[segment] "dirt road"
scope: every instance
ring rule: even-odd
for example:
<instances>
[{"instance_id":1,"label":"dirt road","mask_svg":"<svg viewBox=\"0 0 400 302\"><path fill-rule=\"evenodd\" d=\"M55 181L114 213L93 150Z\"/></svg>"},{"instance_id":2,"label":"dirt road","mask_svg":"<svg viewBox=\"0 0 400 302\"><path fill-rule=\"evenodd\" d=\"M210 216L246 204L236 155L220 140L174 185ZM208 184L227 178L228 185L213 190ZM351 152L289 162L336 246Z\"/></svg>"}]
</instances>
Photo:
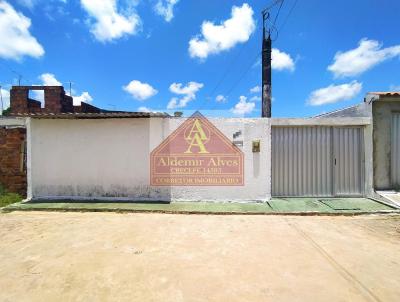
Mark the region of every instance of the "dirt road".
<instances>
[{"instance_id":1,"label":"dirt road","mask_svg":"<svg viewBox=\"0 0 400 302\"><path fill-rule=\"evenodd\" d=\"M158 214L69 213L14 212L0 215L0 301L203 301L400 301L400 216L327 217L174 215Z\"/></svg>"}]
</instances>

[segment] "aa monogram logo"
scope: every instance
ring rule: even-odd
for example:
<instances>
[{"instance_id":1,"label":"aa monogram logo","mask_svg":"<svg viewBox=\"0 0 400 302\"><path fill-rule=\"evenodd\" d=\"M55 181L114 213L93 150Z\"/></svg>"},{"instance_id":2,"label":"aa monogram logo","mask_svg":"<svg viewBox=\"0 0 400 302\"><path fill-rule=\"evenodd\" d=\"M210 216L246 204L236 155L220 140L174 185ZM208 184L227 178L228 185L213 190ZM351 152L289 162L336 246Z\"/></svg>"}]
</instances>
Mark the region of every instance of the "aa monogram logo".
<instances>
[{"instance_id":1,"label":"aa monogram logo","mask_svg":"<svg viewBox=\"0 0 400 302\"><path fill-rule=\"evenodd\" d=\"M202 127L200 119L195 119L195 120L192 125L193 126L187 127L191 130L186 133L185 131L185 139L189 145L187 150L184 152L187 154L191 154L192 152L192 147L198 147L198 153L210 153L206 150L205 145L209 140L209 133L208 136L207 136Z\"/></svg>"},{"instance_id":2,"label":"aa monogram logo","mask_svg":"<svg viewBox=\"0 0 400 302\"><path fill-rule=\"evenodd\" d=\"M196 112L181 125L158 146L151 153L150 175L151 175L150 183L154 186L240 186L244 185L244 173L243 154L241 150L237 147L219 130L207 119L198 112Z\"/></svg>"}]
</instances>

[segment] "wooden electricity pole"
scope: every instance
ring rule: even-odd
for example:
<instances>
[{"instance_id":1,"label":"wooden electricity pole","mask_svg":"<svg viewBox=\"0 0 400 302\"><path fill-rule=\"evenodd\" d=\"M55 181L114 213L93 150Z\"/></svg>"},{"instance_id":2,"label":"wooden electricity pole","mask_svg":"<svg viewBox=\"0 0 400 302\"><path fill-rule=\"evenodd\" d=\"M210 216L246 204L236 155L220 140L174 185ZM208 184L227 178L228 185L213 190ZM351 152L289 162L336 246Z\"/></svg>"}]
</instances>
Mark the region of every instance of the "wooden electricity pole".
<instances>
[{"instance_id":1,"label":"wooden electricity pole","mask_svg":"<svg viewBox=\"0 0 400 302\"><path fill-rule=\"evenodd\" d=\"M272 56L271 58L272 52L272 43L270 33L268 30L268 37L266 37L266 31L265 24L266 20L269 16L269 12L265 10L262 12L263 22L262 59L262 117L271 118L272 86L272 73L271 68Z\"/></svg>"}]
</instances>

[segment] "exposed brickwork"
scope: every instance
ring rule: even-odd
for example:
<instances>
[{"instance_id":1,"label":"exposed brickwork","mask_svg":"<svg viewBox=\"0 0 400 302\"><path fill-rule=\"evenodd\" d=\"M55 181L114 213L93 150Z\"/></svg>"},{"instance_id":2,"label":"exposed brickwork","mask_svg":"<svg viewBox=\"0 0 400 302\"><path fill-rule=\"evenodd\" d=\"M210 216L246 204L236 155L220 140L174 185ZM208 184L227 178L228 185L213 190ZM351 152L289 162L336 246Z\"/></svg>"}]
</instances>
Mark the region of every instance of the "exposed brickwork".
<instances>
[{"instance_id":1,"label":"exposed brickwork","mask_svg":"<svg viewBox=\"0 0 400 302\"><path fill-rule=\"evenodd\" d=\"M61 86L13 86L10 92L10 102L11 110L10 115L25 113L72 113L76 112L83 113L98 113L103 111L96 107L83 102L81 106L74 106L72 97L65 94L65 89ZM29 90L44 90L44 108L41 108L41 103L35 100L29 99Z\"/></svg>"},{"instance_id":2,"label":"exposed brickwork","mask_svg":"<svg viewBox=\"0 0 400 302\"><path fill-rule=\"evenodd\" d=\"M13 87L10 92L10 101L11 113L19 113L17 112L25 113L29 112L28 107L28 102L29 90L27 89L16 89Z\"/></svg>"},{"instance_id":3,"label":"exposed brickwork","mask_svg":"<svg viewBox=\"0 0 400 302\"><path fill-rule=\"evenodd\" d=\"M100 109L87 103L83 102L82 101L80 106L74 106L74 112L85 113L100 113L101 111Z\"/></svg>"},{"instance_id":4,"label":"exposed brickwork","mask_svg":"<svg viewBox=\"0 0 400 302\"><path fill-rule=\"evenodd\" d=\"M37 113L49 114L72 113L101 113L105 111L84 102L79 106L74 106L72 97L65 94L63 86L13 86L10 92L10 115ZM26 141L26 129L22 128L10 128L0 127L0 183L4 186L7 191L21 194L22 196L26 196L27 187L25 139ZM40 101L34 100L29 98L29 90L44 90L44 109Z\"/></svg>"},{"instance_id":5,"label":"exposed brickwork","mask_svg":"<svg viewBox=\"0 0 400 302\"><path fill-rule=\"evenodd\" d=\"M74 112L73 99L71 96L65 95L64 94L62 105L62 112Z\"/></svg>"},{"instance_id":6,"label":"exposed brickwork","mask_svg":"<svg viewBox=\"0 0 400 302\"><path fill-rule=\"evenodd\" d=\"M33 99L28 99L28 111L31 112L36 113L41 112L41 105L40 101L32 100Z\"/></svg>"},{"instance_id":7,"label":"exposed brickwork","mask_svg":"<svg viewBox=\"0 0 400 302\"><path fill-rule=\"evenodd\" d=\"M26 129L22 128L14 128L8 129L4 127L0 127L0 182L7 191L11 192L18 193L25 197L27 188L26 163L25 165L26 150L25 145L26 133Z\"/></svg>"}]
</instances>

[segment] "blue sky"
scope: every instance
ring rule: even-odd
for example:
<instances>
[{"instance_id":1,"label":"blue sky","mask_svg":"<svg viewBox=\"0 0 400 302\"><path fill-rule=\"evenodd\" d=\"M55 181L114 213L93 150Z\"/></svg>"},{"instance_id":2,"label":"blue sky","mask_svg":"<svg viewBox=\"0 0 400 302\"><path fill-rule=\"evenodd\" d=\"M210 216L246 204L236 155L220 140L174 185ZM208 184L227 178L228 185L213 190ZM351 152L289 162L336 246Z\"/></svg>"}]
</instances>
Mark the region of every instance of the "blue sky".
<instances>
[{"instance_id":1,"label":"blue sky","mask_svg":"<svg viewBox=\"0 0 400 302\"><path fill-rule=\"evenodd\" d=\"M86 101L104 109L169 111L217 110L217 114L225 116L260 116L260 95L261 67L259 63L261 28L260 11L272 1L178 0L0 0L0 83L5 104L11 84L18 83L18 74L22 75L22 85L45 84L63 84L67 90L71 80L75 102ZM359 103L368 91L400 90L400 34L398 20L400 9L399 1L358 0L349 1L285 0L276 23L278 35L273 30L273 117L310 116ZM274 19L278 9L277 5L271 13Z\"/></svg>"}]
</instances>

